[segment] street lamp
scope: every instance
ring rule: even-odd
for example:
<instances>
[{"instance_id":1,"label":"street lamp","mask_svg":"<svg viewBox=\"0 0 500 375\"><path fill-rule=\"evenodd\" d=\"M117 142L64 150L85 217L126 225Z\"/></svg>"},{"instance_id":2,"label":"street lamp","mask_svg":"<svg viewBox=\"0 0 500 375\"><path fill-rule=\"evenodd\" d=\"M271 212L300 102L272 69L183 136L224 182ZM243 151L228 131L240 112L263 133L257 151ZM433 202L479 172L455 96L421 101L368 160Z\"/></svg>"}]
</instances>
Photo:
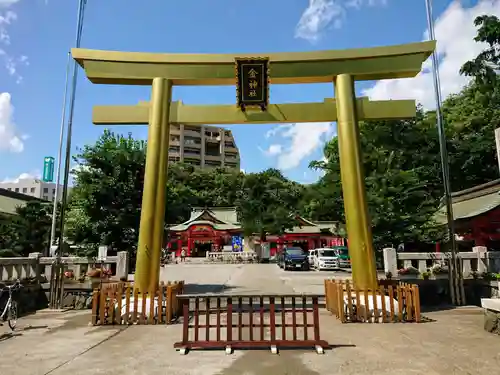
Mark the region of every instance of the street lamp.
<instances>
[{"instance_id":1,"label":"street lamp","mask_svg":"<svg viewBox=\"0 0 500 375\"><path fill-rule=\"evenodd\" d=\"M458 282L458 266L456 252L456 243L454 223L452 201L451 188L449 172L449 163L446 142L446 137L443 123L442 112L442 101L439 74L437 51L434 51L432 55L432 64L433 84L435 93L436 107L436 116L440 150L441 165L447 218L447 223L451 249L451 265L455 297L459 302L461 294ZM425 0L429 40L435 40L434 25L431 0Z\"/></svg>"}]
</instances>

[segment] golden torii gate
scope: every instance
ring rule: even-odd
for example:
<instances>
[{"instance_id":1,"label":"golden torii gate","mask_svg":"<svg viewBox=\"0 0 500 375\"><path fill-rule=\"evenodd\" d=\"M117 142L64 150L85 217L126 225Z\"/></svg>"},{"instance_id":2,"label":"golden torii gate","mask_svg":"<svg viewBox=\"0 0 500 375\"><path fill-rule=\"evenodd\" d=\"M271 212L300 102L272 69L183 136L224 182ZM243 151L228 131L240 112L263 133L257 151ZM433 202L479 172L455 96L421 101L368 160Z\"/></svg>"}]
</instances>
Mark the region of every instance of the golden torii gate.
<instances>
[{"instance_id":1,"label":"golden torii gate","mask_svg":"<svg viewBox=\"0 0 500 375\"><path fill-rule=\"evenodd\" d=\"M170 124L200 125L205 124L237 124L322 122L337 121L340 160L346 223L354 282L359 288L370 289L378 286L370 220L367 205L358 120L395 119L410 118L416 116L415 100L378 101L372 102L364 98L355 98L354 81L415 77L420 72L422 64L435 49L435 41L402 45L347 50L265 54L270 66L270 82L278 84L317 83L332 82L335 87L335 99L329 98L317 103L271 104L263 111L243 111L234 105L188 105L171 101L172 89L174 85L236 85L235 62L238 58L235 54L170 54L104 51L83 49L72 49L73 58L83 67L89 80L97 84L152 85L151 101L128 106L96 106L93 110L93 123L105 125L120 124L149 124L147 154L135 279L135 286L141 290L155 289L159 279L159 266L164 227L165 195Z\"/></svg>"}]
</instances>

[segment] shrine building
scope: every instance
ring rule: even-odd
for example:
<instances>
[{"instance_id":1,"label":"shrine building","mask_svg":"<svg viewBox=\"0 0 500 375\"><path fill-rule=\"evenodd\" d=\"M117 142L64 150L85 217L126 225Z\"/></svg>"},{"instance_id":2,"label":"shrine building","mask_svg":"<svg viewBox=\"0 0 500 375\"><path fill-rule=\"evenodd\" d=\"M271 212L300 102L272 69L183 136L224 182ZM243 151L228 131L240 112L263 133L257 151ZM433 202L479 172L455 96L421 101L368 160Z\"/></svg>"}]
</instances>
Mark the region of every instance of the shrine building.
<instances>
[{"instance_id":1,"label":"shrine building","mask_svg":"<svg viewBox=\"0 0 500 375\"><path fill-rule=\"evenodd\" d=\"M179 257L183 248L188 257L205 257L207 252L214 251L220 251L223 247L232 246L233 238L243 237L242 227L238 220L237 212L235 207L198 208L192 208L191 217L185 222L167 228L169 233L167 247ZM268 234L265 240L271 244L271 257L285 246L298 246L306 250L321 247L326 247L344 245L344 239L336 234L340 230L337 222L315 222L309 221L296 215L296 226L282 235ZM258 236L256 235L253 242L259 244ZM245 247L244 251L251 250Z\"/></svg>"},{"instance_id":2,"label":"shrine building","mask_svg":"<svg viewBox=\"0 0 500 375\"><path fill-rule=\"evenodd\" d=\"M452 194L452 202L456 236L458 245L460 251L470 251L473 246L485 246L492 250L500 250L500 178L493 181L464 190ZM447 221L446 212L446 206L443 204L434 216L435 221L441 225L446 225Z\"/></svg>"},{"instance_id":3,"label":"shrine building","mask_svg":"<svg viewBox=\"0 0 500 375\"><path fill-rule=\"evenodd\" d=\"M339 223L330 221L322 221L314 222L297 215L295 218L296 224L291 230L286 230L282 236L270 234L266 236L266 241L270 242L271 256L273 256L287 246L301 247L305 251L312 249L325 247L342 246L346 245L347 240L338 234L343 229ZM256 244L261 242L256 238Z\"/></svg>"},{"instance_id":4,"label":"shrine building","mask_svg":"<svg viewBox=\"0 0 500 375\"><path fill-rule=\"evenodd\" d=\"M229 207L225 208L193 208L189 219L184 223L172 226L168 228L170 239L166 247L172 251L174 251L178 257L183 249L186 251L186 255L190 257L205 257L207 252L219 250L221 248L232 244L232 237L236 236L241 237L242 233L241 225L238 222L237 213L235 207Z\"/></svg>"}]
</instances>

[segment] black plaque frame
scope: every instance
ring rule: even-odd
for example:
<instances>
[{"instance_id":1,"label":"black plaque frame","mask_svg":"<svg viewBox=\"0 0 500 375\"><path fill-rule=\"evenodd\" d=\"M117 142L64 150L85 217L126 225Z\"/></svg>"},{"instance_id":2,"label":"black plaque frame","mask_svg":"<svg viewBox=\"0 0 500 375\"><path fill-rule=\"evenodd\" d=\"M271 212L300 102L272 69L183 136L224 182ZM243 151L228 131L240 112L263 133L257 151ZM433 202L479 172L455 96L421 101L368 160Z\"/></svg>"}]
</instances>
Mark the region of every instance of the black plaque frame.
<instances>
[{"instance_id":1,"label":"black plaque frame","mask_svg":"<svg viewBox=\"0 0 500 375\"><path fill-rule=\"evenodd\" d=\"M244 57L240 58L235 58L236 88L237 107L240 108L243 112L248 108L257 108L263 111L267 110L269 103L270 70L269 58L267 57ZM253 67L261 76L257 82L261 84L258 87L260 95L255 99L251 99L248 95L247 91L249 90L245 85L249 85L248 75L245 70Z\"/></svg>"}]
</instances>

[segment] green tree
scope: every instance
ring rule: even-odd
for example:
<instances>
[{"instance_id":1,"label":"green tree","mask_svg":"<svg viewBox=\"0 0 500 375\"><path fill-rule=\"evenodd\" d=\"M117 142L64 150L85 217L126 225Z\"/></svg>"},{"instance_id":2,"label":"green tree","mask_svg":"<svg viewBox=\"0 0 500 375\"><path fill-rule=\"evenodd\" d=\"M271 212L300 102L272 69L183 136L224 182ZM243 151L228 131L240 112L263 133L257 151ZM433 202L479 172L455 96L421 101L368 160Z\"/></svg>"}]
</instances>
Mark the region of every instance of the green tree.
<instances>
[{"instance_id":1,"label":"green tree","mask_svg":"<svg viewBox=\"0 0 500 375\"><path fill-rule=\"evenodd\" d=\"M360 130L368 205L373 228L374 243L377 248L406 241L410 238L414 240L426 240L426 235L423 224L429 220L441 195L438 183L429 178L436 175L439 167L436 150L438 146L436 136L431 132L432 128L420 109L417 118L412 120L388 121L369 121L361 124ZM310 167L324 170L325 174L312 189L318 191L319 195L305 206L305 211L309 210L312 219L345 221L340 176L340 156L338 152L338 140L335 138L325 146L325 157L327 161L312 162Z\"/></svg>"},{"instance_id":2,"label":"green tree","mask_svg":"<svg viewBox=\"0 0 500 375\"><path fill-rule=\"evenodd\" d=\"M71 242L83 245L84 255L95 255L99 244L107 245L116 250L135 251L138 238L145 166L146 150L146 142L135 140L130 136L126 137L105 131L95 144L83 147L75 158L79 166L73 172L75 179L75 184L72 190L66 225L66 236ZM175 224L188 220L192 206L234 206L243 180L243 174L225 168L209 169L201 169L186 164L176 163L169 166L166 190L166 207L165 220L166 224Z\"/></svg>"},{"instance_id":3,"label":"green tree","mask_svg":"<svg viewBox=\"0 0 500 375\"><path fill-rule=\"evenodd\" d=\"M38 252L43 253L48 248L51 225L51 213L52 204L48 202L41 202L37 200L31 200L24 205L16 208L16 214L8 217L4 217L0 222L0 249L4 249L0 252L0 256L27 256L33 252Z\"/></svg>"},{"instance_id":4,"label":"green tree","mask_svg":"<svg viewBox=\"0 0 500 375\"><path fill-rule=\"evenodd\" d=\"M369 209L372 217L374 240L377 245L419 240L428 241L439 239L443 233L431 223L432 214L438 208L443 192L435 112L419 110L415 119L402 121L367 121L360 125L361 140ZM468 188L499 178L495 151L494 130L500 126L500 84L497 74L500 67L500 20L496 17L487 15L476 18L475 25L479 27L475 41L487 43L488 47L474 59L463 65L461 73L472 77L473 81L458 93L450 96L443 102L443 114L449 155L451 184L453 192ZM311 167L324 170L325 176L310 189L319 193L303 205L302 209L314 218L337 220L343 218L340 176L340 168L337 139L326 144L325 155L327 162L319 161L311 163Z\"/></svg>"},{"instance_id":5,"label":"green tree","mask_svg":"<svg viewBox=\"0 0 500 375\"><path fill-rule=\"evenodd\" d=\"M245 235L258 234L263 242L265 241L267 233L282 234L285 230L293 228L296 222L295 215L298 211L297 208L303 192L303 188L298 184L287 179L277 169L269 169L262 172L246 174L244 177L241 189L238 193L238 196L236 204L240 219Z\"/></svg>"},{"instance_id":6,"label":"green tree","mask_svg":"<svg viewBox=\"0 0 500 375\"><path fill-rule=\"evenodd\" d=\"M488 47L472 60L465 63L461 68L460 73L469 76L474 77L478 83L486 88L490 89L498 84L498 75L497 73L500 69L500 20L495 15L482 15L475 19L474 24L478 29L477 36L473 39L477 42L487 43Z\"/></svg>"},{"instance_id":7,"label":"green tree","mask_svg":"<svg viewBox=\"0 0 500 375\"><path fill-rule=\"evenodd\" d=\"M134 140L129 133L127 137L118 135L106 130L94 145L87 145L80 149L75 159L79 167L73 171L75 183L71 196L66 235L73 242L89 245L95 251L97 244L107 245L117 251L134 251L137 245L145 161L146 145L144 141Z\"/></svg>"}]
</instances>

